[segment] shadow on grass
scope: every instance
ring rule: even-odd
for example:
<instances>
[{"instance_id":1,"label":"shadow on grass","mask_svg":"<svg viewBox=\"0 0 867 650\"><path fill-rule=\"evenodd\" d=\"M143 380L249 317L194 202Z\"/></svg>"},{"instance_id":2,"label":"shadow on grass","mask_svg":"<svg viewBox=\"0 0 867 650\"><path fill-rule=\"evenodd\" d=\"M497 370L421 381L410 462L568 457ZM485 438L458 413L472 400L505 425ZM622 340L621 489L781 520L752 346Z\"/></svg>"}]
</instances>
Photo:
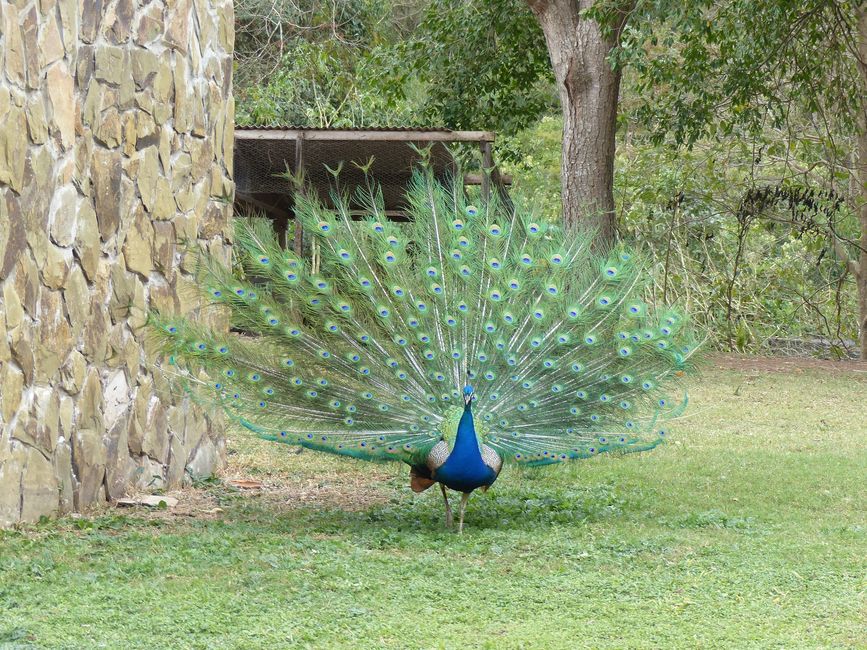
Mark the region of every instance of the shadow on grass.
<instances>
[{"instance_id":1,"label":"shadow on grass","mask_svg":"<svg viewBox=\"0 0 867 650\"><path fill-rule=\"evenodd\" d=\"M447 532L444 526L444 506L438 490L416 495L406 492L396 493L384 503L359 510L345 510L331 506L323 508L307 505L275 508L255 499L222 497L226 512L220 521L227 526L235 523L262 527L291 534L376 536L395 531L425 534ZM537 489L533 486L524 485L484 494L474 494L469 501L465 518L466 531L531 531L541 526L560 525L581 525L621 515L633 505L613 485L600 485L584 488L571 488L567 490ZM450 499L457 519L458 493L450 493Z\"/></svg>"}]
</instances>

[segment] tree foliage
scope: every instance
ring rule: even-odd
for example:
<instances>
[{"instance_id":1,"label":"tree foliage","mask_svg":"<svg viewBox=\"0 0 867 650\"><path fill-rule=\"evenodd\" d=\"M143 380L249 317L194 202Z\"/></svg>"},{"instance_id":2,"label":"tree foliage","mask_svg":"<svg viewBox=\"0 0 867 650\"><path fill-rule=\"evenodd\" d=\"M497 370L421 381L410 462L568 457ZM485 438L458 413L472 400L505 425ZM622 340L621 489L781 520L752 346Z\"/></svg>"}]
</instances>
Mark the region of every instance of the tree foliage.
<instances>
[{"instance_id":1,"label":"tree foliage","mask_svg":"<svg viewBox=\"0 0 867 650\"><path fill-rule=\"evenodd\" d=\"M689 145L706 136L733 136L736 130L758 136L766 127L783 129L803 121L810 123L818 133L852 128L860 103L857 71L853 63L853 13L844 1L812 0L803 3L790 0L732 0L724 3L708 0L684 3L650 0L636 6L637 16L628 24L615 60L634 74L635 115L658 140L670 134L676 143Z\"/></svg>"}]
</instances>

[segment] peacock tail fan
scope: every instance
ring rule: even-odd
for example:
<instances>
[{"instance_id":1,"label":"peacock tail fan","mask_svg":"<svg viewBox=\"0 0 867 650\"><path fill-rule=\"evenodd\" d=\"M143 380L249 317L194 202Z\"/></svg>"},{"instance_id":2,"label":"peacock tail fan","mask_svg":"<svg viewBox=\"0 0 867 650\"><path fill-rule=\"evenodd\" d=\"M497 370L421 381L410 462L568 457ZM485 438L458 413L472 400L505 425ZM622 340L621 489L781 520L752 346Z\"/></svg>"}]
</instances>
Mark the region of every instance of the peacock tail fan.
<instances>
[{"instance_id":1,"label":"peacock tail fan","mask_svg":"<svg viewBox=\"0 0 867 650\"><path fill-rule=\"evenodd\" d=\"M420 463L438 440L452 439L463 404L462 387L472 383L475 393L474 416L482 439L508 462L534 466L610 452L642 451L656 447L666 434L664 422L682 412L687 402L678 384L690 366L696 342L682 314L672 309L654 311L641 299L648 279L630 249L620 246L601 257L593 253L589 236L569 233L534 219L532 213L491 202L481 208L469 204L461 184L443 186L426 169L416 174L407 192L408 224L388 221L378 192L363 191L352 200L365 206L363 219L350 210L348 197L334 195L335 208L326 208L312 194L296 196L296 212L318 251L312 262L280 247L269 221L262 219L235 220L235 262L231 269L206 253L200 255L200 285L209 300L232 314L229 334L182 320L152 315L153 330L185 390L205 403L223 409L231 419L267 439L365 459Z\"/></svg>"}]
</instances>

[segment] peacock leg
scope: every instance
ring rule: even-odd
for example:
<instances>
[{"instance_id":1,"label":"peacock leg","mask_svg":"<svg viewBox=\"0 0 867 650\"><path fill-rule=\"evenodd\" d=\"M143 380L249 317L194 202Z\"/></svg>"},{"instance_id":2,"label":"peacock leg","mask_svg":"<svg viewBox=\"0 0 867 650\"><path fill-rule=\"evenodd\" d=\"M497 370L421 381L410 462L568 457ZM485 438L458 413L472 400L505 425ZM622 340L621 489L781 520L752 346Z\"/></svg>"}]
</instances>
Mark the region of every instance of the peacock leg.
<instances>
[{"instance_id":1,"label":"peacock leg","mask_svg":"<svg viewBox=\"0 0 867 650\"><path fill-rule=\"evenodd\" d=\"M460 535L462 533L464 517L465 510L466 506L470 493L462 493L459 514L459 526L458 531Z\"/></svg>"},{"instance_id":2,"label":"peacock leg","mask_svg":"<svg viewBox=\"0 0 867 650\"><path fill-rule=\"evenodd\" d=\"M453 527L453 517L452 512L448 498L445 485L441 483L440 484L445 503L446 513L446 527L449 528Z\"/></svg>"}]
</instances>

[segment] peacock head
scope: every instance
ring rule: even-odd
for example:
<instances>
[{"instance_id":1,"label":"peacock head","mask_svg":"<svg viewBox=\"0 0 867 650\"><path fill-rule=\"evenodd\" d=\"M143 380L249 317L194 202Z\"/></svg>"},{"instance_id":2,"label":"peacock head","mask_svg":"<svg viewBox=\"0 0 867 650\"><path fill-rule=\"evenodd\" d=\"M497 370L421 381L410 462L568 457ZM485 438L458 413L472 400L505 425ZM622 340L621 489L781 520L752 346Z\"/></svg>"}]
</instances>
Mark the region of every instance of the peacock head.
<instances>
[{"instance_id":1,"label":"peacock head","mask_svg":"<svg viewBox=\"0 0 867 650\"><path fill-rule=\"evenodd\" d=\"M465 405L465 410L469 410L471 408L472 402L474 398L474 390L472 385L466 385L463 390L464 399Z\"/></svg>"}]
</instances>

